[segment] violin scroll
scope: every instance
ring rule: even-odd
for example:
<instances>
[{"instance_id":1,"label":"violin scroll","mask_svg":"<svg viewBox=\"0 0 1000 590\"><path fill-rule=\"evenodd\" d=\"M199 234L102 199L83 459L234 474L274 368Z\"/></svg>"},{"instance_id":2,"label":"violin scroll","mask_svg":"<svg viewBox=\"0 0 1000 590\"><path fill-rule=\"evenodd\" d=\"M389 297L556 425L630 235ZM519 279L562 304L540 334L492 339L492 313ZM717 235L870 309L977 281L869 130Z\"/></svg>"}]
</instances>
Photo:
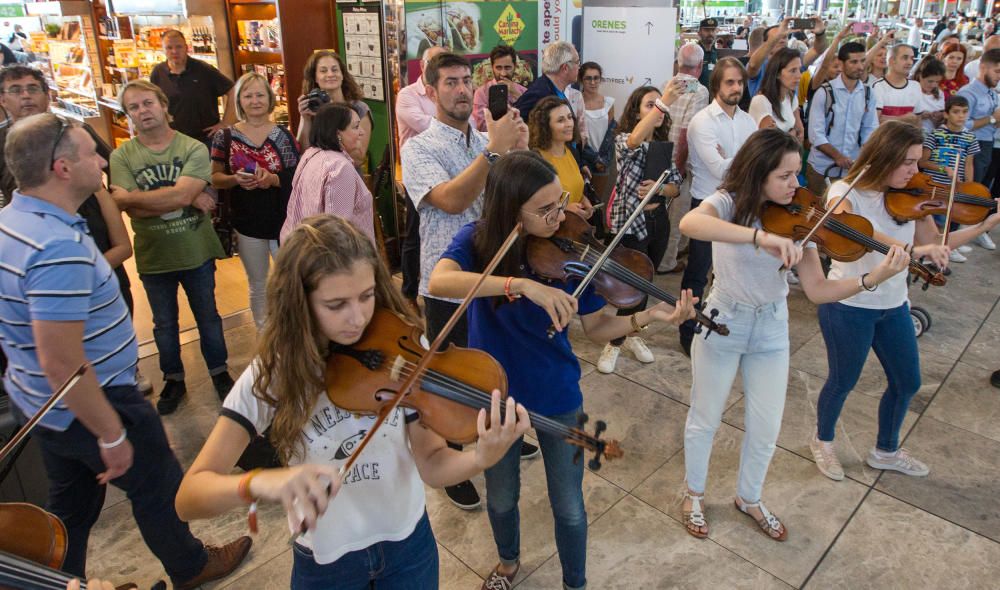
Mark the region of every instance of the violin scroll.
<instances>
[{"instance_id":1,"label":"violin scroll","mask_svg":"<svg viewBox=\"0 0 1000 590\"><path fill-rule=\"evenodd\" d=\"M594 434L590 435L585 432L585 425L590 417L582 411L577 417L578 427L569 429L571 436L565 439L567 443L578 447L574 460L574 464L579 461L584 451L591 451L596 455L588 461L588 467L593 471L599 471L602 465L601 457L611 460L623 457L624 453L617 440L602 440L601 435L607 428L607 423L601 419L596 422Z\"/></svg>"}]
</instances>

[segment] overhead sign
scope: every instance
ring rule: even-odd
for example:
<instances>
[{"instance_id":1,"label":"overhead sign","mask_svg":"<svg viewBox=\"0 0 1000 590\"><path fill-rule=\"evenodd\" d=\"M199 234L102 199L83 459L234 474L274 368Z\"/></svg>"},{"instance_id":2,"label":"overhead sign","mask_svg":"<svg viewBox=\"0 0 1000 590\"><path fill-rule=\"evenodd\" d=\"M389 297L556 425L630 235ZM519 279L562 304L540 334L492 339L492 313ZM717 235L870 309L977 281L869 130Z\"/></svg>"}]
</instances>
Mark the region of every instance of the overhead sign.
<instances>
[{"instance_id":1,"label":"overhead sign","mask_svg":"<svg viewBox=\"0 0 1000 590\"><path fill-rule=\"evenodd\" d=\"M113 14L124 15L186 15L186 7L185 0L111 0L111 6Z\"/></svg>"},{"instance_id":2,"label":"overhead sign","mask_svg":"<svg viewBox=\"0 0 1000 590\"><path fill-rule=\"evenodd\" d=\"M614 97L617 105L616 112L621 112L630 93L640 86L651 85L659 89L672 77L677 33L677 8L669 5L671 0L589 0L584 3L582 22L583 34L582 61L594 61L602 65L604 81L601 89L602 93ZM636 56L648 56L638 60Z\"/></svg>"}]
</instances>

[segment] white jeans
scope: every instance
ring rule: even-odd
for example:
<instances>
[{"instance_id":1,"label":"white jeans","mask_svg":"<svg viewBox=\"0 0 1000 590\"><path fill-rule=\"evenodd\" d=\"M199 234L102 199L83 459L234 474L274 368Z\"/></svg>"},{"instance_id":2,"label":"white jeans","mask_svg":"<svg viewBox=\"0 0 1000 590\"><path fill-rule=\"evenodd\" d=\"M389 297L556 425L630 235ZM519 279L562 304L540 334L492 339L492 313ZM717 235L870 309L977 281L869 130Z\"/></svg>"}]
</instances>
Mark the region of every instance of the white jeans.
<instances>
[{"instance_id":1,"label":"white jeans","mask_svg":"<svg viewBox=\"0 0 1000 590\"><path fill-rule=\"evenodd\" d=\"M248 237L238 233L238 253L248 278L250 306L253 318L258 330L262 329L267 314L266 307L266 283L269 271L270 259L277 255L279 240L271 240Z\"/></svg>"},{"instance_id":2,"label":"white jeans","mask_svg":"<svg viewBox=\"0 0 1000 590\"><path fill-rule=\"evenodd\" d=\"M705 310L719 309L717 322L726 324L730 331L729 337L713 333L707 340L696 335L691 349L693 378L690 407L685 428L685 460L687 485L693 492L704 493L712 446L737 370L741 371L744 386L745 430L740 459L737 493L746 502L757 502L760 498L767 470L774 451L781 423L787 387L789 364L788 315L786 299L757 307L732 301L714 292L707 299Z\"/></svg>"}]
</instances>

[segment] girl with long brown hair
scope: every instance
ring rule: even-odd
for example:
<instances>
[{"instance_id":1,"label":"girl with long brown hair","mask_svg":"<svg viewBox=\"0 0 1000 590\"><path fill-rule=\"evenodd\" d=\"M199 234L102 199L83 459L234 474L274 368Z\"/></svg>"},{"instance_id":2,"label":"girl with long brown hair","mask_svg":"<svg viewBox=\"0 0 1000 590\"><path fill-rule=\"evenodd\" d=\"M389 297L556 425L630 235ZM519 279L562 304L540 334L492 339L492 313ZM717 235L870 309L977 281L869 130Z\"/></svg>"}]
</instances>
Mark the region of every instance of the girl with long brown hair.
<instances>
[{"instance_id":1,"label":"girl with long brown hair","mask_svg":"<svg viewBox=\"0 0 1000 590\"><path fill-rule=\"evenodd\" d=\"M670 226L667 214L667 199L678 196L682 178L679 171L670 163L670 172L658 195L653 198L631 227L625 228L624 223L638 206L655 181L645 178L647 157L651 141L667 142L672 121L666 109L686 90L685 82L676 76L664 85L663 94L653 86L642 86L632 92L624 107L615 140L618 175L614 189L609 199L606 221L610 233L626 232L621 241L622 246L640 251L649 256L654 268L658 267L667 249ZM638 335L614 339L606 345L596 366L601 373L613 373L622 348L628 348L641 363L651 363L655 360L644 340ZM642 302L633 308L619 309L619 315L628 317L646 307L645 297Z\"/></svg>"},{"instance_id":2,"label":"girl with long brown hair","mask_svg":"<svg viewBox=\"0 0 1000 590\"><path fill-rule=\"evenodd\" d=\"M536 153L517 150L502 157L490 170L486 180L482 218L461 228L431 274L429 289L434 296L457 297L465 294L508 235L521 222L523 235L505 257L468 309L469 346L490 352L507 371L510 390L534 413L569 427L577 425L583 402L580 386L580 368L566 331L571 318L579 314L585 335L595 343L642 330L653 321L677 324L694 315L691 291L682 293L675 308L663 303L623 318L600 313L606 302L590 287L577 299L572 297L573 283L543 280L530 270L523 245L529 237L550 238L565 218L566 195L552 166ZM582 489L583 461L575 460L576 450L564 438L539 429L536 434L543 458L548 491L555 523L555 539L562 570L563 588L572 589L585 587L587 520ZM487 508L500 562L483 583L483 590L510 588L519 568L520 536L518 505L520 489L520 449L512 448L498 463L485 471ZM550 339L546 328L551 324L558 329Z\"/></svg>"},{"instance_id":3,"label":"girl with long brown hair","mask_svg":"<svg viewBox=\"0 0 1000 590\"><path fill-rule=\"evenodd\" d=\"M693 380L684 443L687 487L681 510L688 533L703 539L709 532L703 504L712 443L738 370L742 375L745 404L745 426L735 503L738 510L752 517L762 531L777 542L787 538L786 526L764 506L760 496L781 425L789 370L787 283L780 268L797 266L802 288L812 302L837 301L874 287L907 267L908 257L901 247L896 247L860 281L856 278L833 280L825 278L816 249L762 230L761 218L765 205L788 205L799 187L797 174L801 167L800 145L793 136L774 128L755 131L736 154L721 187L681 220L680 230L693 239L711 242L715 277L705 308L719 311L718 319L730 328L728 337L695 338L691 351Z\"/></svg>"},{"instance_id":4,"label":"girl with long brown hair","mask_svg":"<svg viewBox=\"0 0 1000 590\"><path fill-rule=\"evenodd\" d=\"M405 316L407 310L371 240L348 222L329 214L306 218L283 242L268 282L268 317L258 343L257 355L233 387L211 434L182 482L176 501L177 512L185 520L209 518L258 500L282 503L287 512L289 527L297 537L293 546L292 589L329 588L334 579L338 588L365 588L383 584L425 589L438 588L438 561L436 545L425 510L424 483L439 487L466 480L499 460L530 425L524 406L508 402L504 424L500 425L499 395L494 391L489 428L483 426L485 415L480 413L479 440L475 451L463 452L448 449L443 438L421 426L412 410L396 409L352 469L342 477L338 469L373 423L375 417L355 415L331 404L323 384L327 358L333 346L348 346L361 339L377 307ZM270 438L285 467L230 474L251 439L270 427ZM368 557L382 556L376 564Z\"/></svg>"},{"instance_id":5,"label":"girl with long brown hair","mask_svg":"<svg viewBox=\"0 0 1000 590\"><path fill-rule=\"evenodd\" d=\"M919 354L910 313L905 274L894 276L881 286L872 285L871 279L874 269L883 262L883 255L871 252L854 262L833 262L829 274L831 278L862 281L865 290L843 301L820 305L818 309L819 322L827 350L829 373L817 404L817 434L809 443L819 471L833 480L843 480L844 471L833 446L837 422L846 399L858 380L870 350L874 350L886 375L887 385L879 406L877 444L867 452L866 463L874 469L889 469L913 476L923 476L929 473L928 467L899 446L899 433L912 397L920 388ZM887 213L884 201L887 189L904 187L918 171L924 138L921 128L899 121L890 121L880 125L864 145L846 178L832 185L827 195L828 203L839 198L865 167L869 167L855 190L849 193L838 210L862 215L872 223L875 239L888 244L903 247L916 258L926 256L943 269L948 263L949 251L1000 224L1000 214L995 213L978 225L951 232L946 246L941 244L942 237L931 215L915 221L899 223Z\"/></svg>"}]
</instances>

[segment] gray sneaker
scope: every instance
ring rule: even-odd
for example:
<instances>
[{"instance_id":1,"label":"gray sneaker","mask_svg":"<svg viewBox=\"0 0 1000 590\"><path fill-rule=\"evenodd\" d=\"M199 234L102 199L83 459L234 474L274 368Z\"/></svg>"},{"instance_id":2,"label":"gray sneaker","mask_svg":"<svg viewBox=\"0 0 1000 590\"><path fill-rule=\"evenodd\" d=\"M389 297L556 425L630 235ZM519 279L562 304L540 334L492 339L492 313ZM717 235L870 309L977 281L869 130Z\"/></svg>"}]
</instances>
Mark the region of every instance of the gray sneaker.
<instances>
[{"instance_id":1,"label":"gray sneaker","mask_svg":"<svg viewBox=\"0 0 1000 590\"><path fill-rule=\"evenodd\" d=\"M874 448L869 451L866 460L867 464L874 469L893 470L900 472L907 475L920 477L929 475L929 468L925 464L911 456L908 450L904 448L900 448L894 453L889 453L879 452Z\"/></svg>"},{"instance_id":2,"label":"gray sneaker","mask_svg":"<svg viewBox=\"0 0 1000 590\"><path fill-rule=\"evenodd\" d=\"M837 456L832 442L819 441L815 435L810 441L810 449L817 466L821 473L832 480L839 481L843 480L845 475L841 464Z\"/></svg>"}]
</instances>

